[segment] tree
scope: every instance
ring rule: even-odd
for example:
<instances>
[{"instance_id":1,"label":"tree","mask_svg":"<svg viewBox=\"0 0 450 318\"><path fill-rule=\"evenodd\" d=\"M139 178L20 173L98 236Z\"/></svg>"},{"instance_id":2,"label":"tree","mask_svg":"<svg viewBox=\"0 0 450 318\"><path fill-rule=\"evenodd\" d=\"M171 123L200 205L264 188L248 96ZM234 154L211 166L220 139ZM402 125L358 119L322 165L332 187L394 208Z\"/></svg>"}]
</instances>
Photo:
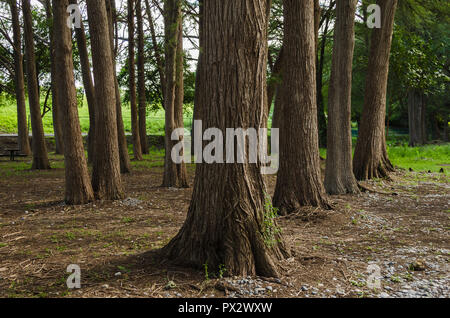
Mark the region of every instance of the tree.
<instances>
[{"instance_id":1,"label":"tree","mask_svg":"<svg viewBox=\"0 0 450 318\"><path fill-rule=\"evenodd\" d=\"M395 14L397 5L397 0L378 0L377 3L381 9L381 28L375 28L372 32L368 67L366 81L365 98L358 138L356 146L353 164L355 177L359 180L363 180L377 178L389 177L389 172L393 171L393 167L388 157L386 144L385 131L386 100L390 53Z\"/></svg>"},{"instance_id":2,"label":"tree","mask_svg":"<svg viewBox=\"0 0 450 318\"><path fill-rule=\"evenodd\" d=\"M146 118L147 114L146 109L146 101L145 78L145 59L144 42L145 42L143 26L142 7L142 0L137 0L136 7L136 14L138 33L138 58L137 62L138 74L138 102L139 124L139 133L142 152L144 154L149 154L149 147L147 137L147 133Z\"/></svg>"},{"instance_id":3,"label":"tree","mask_svg":"<svg viewBox=\"0 0 450 318\"><path fill-rule=\"evenodd\" d=\"M284 7L283 76L280 91L282 102L282 118L280 124L280 164L274 198L274 206L280 209L280 213L284 215L291 213L306 205L325 207L329 207L321 177L319 151L316 88L314 17L314 5L313 0L298 1L292 0L284 0Z\"/></svg>"},{"instance_id":4,"label":"tree","mask_svg":"<svg viewBox=\"0 0 450 318\"><path fill-rule=\"evenodd\" d=\"M31 155L31 151L28 132L26 108L25 97L25 88L23 66L22 46L20 24L16 0L10 0L9 2L10 6L13 30L13 41L14 45L13 50L14 54L15 88L15 92L17 104L18 139L19 147L22 154Z\"/></svg>"},{"instance_id":5,"label":"tree","mask_svg":"<svg viewBox=\"0 0 450 318\"><path fill-rule=\"evenodd\" d=\"M95 116L96 120L95 138L96 150L94 158L92 179L93 189L97 199L123 199L123 192L120 171L120 162L118 145L116 108L115 93L116 87L114 79L113 61L107 12L106 11L106 5L104 1L88 1L87 5L88 19L90 31L92 52L93 68L95 86L96 102Z\"/></svg>"},{"instance_id":6,"label":"tree","mask_svg":"<svg viewBox=\"0 0 450 318\"><path fill-rule=\"evenodd\" d=\"M356 10L357 0L343 0L337 2L336 12L337 16L335 23L333 57L329 91L328 114L328 131L326 168L325 179L325 188L329 194L359 193L358 185L353 174L352 157L351 111L351 94L352 72L352 65L355 40L354 23Z\"/></svg>"},{"instance_id":7,"label":"tree","mask_svg":"<svg viewBox=\"0 0 450 318\"><path fill-rule=\"evenodd\" d=\"M165 43L165 91L164 98L165 120L165 157L164 168L163 187L182 187L187 185L186 175L182 167L178 167L172 160L172 150L176 142L172 140L172 133L179 125L180 120L179 111L179 103L184 101L181 97L176 98L177 88L177 79L179 84L182 84L180 81L180 76L177 76L177 50L180 35L181 13L181 0L166 0L164 4ZM174 104L177 100L178 105ZM182 88L178 85L178 89Z\"/></svg>"},{"instance_id":8,"label":"tree","mask_svg":"<svg viewBox=\"0 0 450 318\"><path fill-rule=\"evenodd\" d=\"M63 129L61 123L59 119L60 118L59 114L60 110L59 100L60 100L58 96L59 92L57 88L56 80L58 69L56 68L55 57L55 45L53 45L53 35L54 23L52 13L52 6L49 0L45 0L45 8L48 24L50 51L51 77L52 106L53 123L55 142L55 154L64 154Z\"/></svg>"},{"instance_id":9,"label":"tree","mask_svg":"<svg viewBox=\"0 0 450 318\"><path fill-rule=\"evenodd\" d=\"M223 265L229 275L246 275L277 276L276 260L287 255L272 211L259 164L225 164L198 164L196 175L193 196L186 221L179 233L163 250L164 255L173 262L199 268L207 264L208 268L217 269ZM215 127L225 131L226 127L258 128L262 125L265 97L267 54L267 34L266 1L252 0L240 1L204 1L203 8L202 37L203 65L201 69L202 89L198 100L201 104L200 109L209 109L202 113L204 129Z\"/></svg>"},{"instance_id":10,"label":"tree","mask_svg":"<svg viewBox=\"0 0 450 318\"><path fill-rule=\"evenodd\" d=\"M89 117L90 123L87 144L88 142L88 160L91 164L93 162L93 158L95 151L95 110L96 106L95 89L93 84L91 71L87 44L84 26L82 22L79 28L75 28L76 38L80 61L83 84L85 92L89 110ZM72 4L77 4L77 0L70 0L69 3Z\"/></svg>"},{"instance_id":11,"label":"tree","mask_svg":"<svg viewBox=\"0 0 450 318\"><path fill-rule=\"evenodd\" d=\"M55 67L58 71L55 75L55 85L58 92L58 105L60 105L59 114L63 129L65 158L65 200L67 204L84 204L94 200L94 195L88 171L79 121L77 100L75 83L73 71L72 48L71 30L67 27L66 20L66 10L68 6L68 0L53 0L53 30L54 59Z\"/></svg>"},{"instance_id":12,"label":"tree","mask_svg":"<svg viewBox=\"0 0 450 318\"><path fill-rule=\"evenodd\" d=\"M143 160L142 153L141 142L138 118L137 98L136 93L136 83L135 60L135 38L134 40L135 32L135 17L134 13L135 7L135 0L128 0L128 48L129 56L128 54L129 66L129 86L130 98L131 118L132 126L133 148L134 155L135 159L140 161Z\"/></svg>"},{"instance_id":13,"label":"tree","mask_svg":"<svg viewBox=\"0 0 450 318\"><path fill-rule=\"evenodd\" d=\"M118 80L117 81L116 63L117 51L115 46L114 33L114 27L117 21L115 5L115 0L105 0L106 4L107 13L108 19L108 26L110 38L110 46L112 54L113 64L113 77L115 84L116 119L119 150L120 166L122 173L129 173L131 170L131 165L129 156L127 143L123 121L122 114L122 110L121 99ZM117 38L117 32L116 35Z\"/></svg>"},{"instance_id":14,"label":"tree","mask_svg":"<svg viewBox=\"0 0 450 318\"><path fill-rule=\"evenodd\" d=\"M33 158L32 169L43 170L50 169L50 165L45 142L44 132L40 109L40 99L37 80L35 51L34 44L34 36L32 20L30 0L22 0L22 5L24 24L25 45L26 61L26 66L28 85L29 104L30 110L32 130L32 142Z\"/></svg>"}]
</instances>

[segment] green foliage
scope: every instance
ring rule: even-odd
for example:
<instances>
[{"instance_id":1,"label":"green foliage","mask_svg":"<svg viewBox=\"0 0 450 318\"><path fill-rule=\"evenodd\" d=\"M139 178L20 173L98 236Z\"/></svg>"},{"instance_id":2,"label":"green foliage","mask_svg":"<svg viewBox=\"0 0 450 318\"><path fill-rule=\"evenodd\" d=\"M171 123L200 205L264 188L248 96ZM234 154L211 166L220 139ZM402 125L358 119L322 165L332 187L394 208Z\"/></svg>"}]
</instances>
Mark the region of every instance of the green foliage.
<instances>
[{"instance_id":1,"label":"green foliage","mask_svg":"<svg viewBox=\"0 0 450 318\"><path fill-rule=\"evenodd\" d=\"M276 219L278 216L278 208L273 207L271 197L265 192L264 214L263 225L263 236L265 244L269 247L272 247L280 241L277 237L281 232L281 228L276 224Z\"/></svg>"}]
</instances>

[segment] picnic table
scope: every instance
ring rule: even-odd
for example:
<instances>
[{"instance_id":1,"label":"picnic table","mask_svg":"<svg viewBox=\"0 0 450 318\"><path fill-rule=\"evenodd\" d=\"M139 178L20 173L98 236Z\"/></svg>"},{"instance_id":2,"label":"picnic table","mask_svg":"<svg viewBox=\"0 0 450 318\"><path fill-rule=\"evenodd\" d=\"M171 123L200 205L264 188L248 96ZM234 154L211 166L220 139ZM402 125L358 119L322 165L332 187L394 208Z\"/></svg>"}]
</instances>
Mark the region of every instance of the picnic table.
<instances>
[{"instance_id":1,"label":"picnic table","mask_svg":"<svg viewBox=\"0 0 450 318\"><path fill-rule=\"evenodd\" d=\"M23 157L26 155L20 154L20 149L14 148L8 148L3 150L10 154L6 154L0 155L2 157L9 157L10 159L10 161L15 161L15 157Z\"/></svg>"}]
</instances>

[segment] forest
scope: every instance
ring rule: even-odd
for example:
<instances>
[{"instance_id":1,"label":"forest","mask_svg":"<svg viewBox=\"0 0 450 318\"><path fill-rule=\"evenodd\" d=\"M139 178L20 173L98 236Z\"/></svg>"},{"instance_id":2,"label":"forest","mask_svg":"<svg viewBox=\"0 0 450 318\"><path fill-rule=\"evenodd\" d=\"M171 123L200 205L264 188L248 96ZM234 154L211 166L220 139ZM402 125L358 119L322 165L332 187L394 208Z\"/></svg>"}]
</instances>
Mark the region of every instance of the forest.
<instances>
[{"instance_id":1,"label":"forest","mask_svg":"<svg viewBox=\"0 0 450 318\"><path fill-rule=\"evenodd\" d=\"M0 298L124 298L175 299L450 298L450 141L450 1L441 0L0 0ZM178 312L190 311L187 303Z\"/></svg>"}]
</instances>

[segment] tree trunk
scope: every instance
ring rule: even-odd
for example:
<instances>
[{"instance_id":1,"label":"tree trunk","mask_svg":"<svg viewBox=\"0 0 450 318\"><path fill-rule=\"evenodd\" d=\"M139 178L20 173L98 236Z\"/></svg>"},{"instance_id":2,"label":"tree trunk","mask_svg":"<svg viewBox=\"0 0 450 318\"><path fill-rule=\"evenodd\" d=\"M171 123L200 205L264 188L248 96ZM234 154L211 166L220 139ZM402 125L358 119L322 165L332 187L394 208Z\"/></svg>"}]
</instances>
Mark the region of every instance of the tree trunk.
<instances>
[{"instance_id":1,"label":"tree trunk","mask_svg":"<svg viewBox=\"0 0 450 318\"><path fill-rule=\"evenodd\" d=\"M147 129L146 118L147 114L146 103L145 75L145 57L143 21L142 14L142 0L137 0L136 9L136 13L138 32L138 59L137 63L138 71L138 99L139 107L139 132L141 144L142 154L149 154L149 146L147 138Z\"/></svg>"},{"instance_id":2,"label":"tree trunk","mask_svg":"<svg viewBox=\"0 0 450 318\"><path fill-rule=\"evenodd\" d=\"M49 0L45 0L45 8L47 20L49 21L49 30L50 52L51 74L51 80L52 102L52 113L53 123L55 142L55 154L64 154L63 129L60 120L59 111L60 113L59 96L58 98L59 91L55 80L59 71L56 67L55 58L55 47L53 44L54 39L53 34L53 25L54 23L52 13L52 6Z\"/></svg>"},{"instance_id":3,"label":"tree trunk","mask_svg":"<svg viewBox=\"0 0 450 318\"><path fill-rule=\"evenodd\" d=\"M27 122L27 118L25 96L25 89L23 65L22 46L21 33L17 2L14 0L10 0L10 4L12 24L13 27L14 57L15 89L17 105L18 138L18 143L21 153L28 156L32 154L29 139L29 135Z\"/></svg>"},{"instance_id":4,"label":"tree trunk","mask_svg":"<svg viewBox=\"0 0 450 318\"><path fill-rule=\"evenodd\" d=\"M128 45L129 57L128 55L129 63L129 83L130 101L131 115L132 129L133 147L133 151L135 159L139 161L143 160L142 153L140 133L139 127L138 114L137 102L136 89L136 82L135 59L135 42L134 38L135 34L135 20L134 16L135 4L136 2L133 0L128 0Z\"/></svg>"},{"instance_id":5,"label":"tree trunk","mask_svg":"<svg viewBox=\"0 0 450 318\"><path fill-rule=\"evenodd\" d=\"M366 179L389 177L389 172L394 170L392 165L387 156L385 132L386 100L390 53L397 0L378 0L377 2L381 8L381 14L382 24L380 29L373 29L372 34L371 45L369 57L368 73L366 79L366 84L365 99L361 119L359 134L356 146L353 164L355 176L358 180L368 180Z\"/></svg>"},{"instance_id":6,"label":"tree trunk","mask_svg":"<svg viewBox=\"0 0 450 318\"><path fill-rule=\"evenodd\" d=\"M284 0L284 7L284 48L283 79L281 84L282 106L282 121L280 129L280 167L278 175L274 199L274 205L280 209L280 213L284 215L297 211L301 206L309 205L329 208L321 176L318 139L316 85L314 23L314 5L313 0L298 1L294 0Z\"/></svg>"},{"instance_id":7,"label":"tree trunk","mask_svg":"<svg viewBox=\"0 0 450 318\"><path fill-rule=\"evenodd\" d=\"M66 10L68 6L68 0L53 0L53 28L54 32L53 36L54 54L53 60L58 71L55 78L57 84L58 96L58 105L60 105L60 122L63 123L63 131L65 150L65 202L72 205L85 204L94 200L94 194L88 171L79 121L77 100L75 83L73 71L72 46L71 30L67 27L66 20Z\"/></svg>"},{"instance_id":8,"label":"tree trunk","mask_svg":"<svg viewBox=\"0 0 450 318\"><path fill-rule=\"evenodd\" d=\"M95 153L95 111L96 105L95 90L93 82L92 77L90 66L89 56L84 26L82 22L79 28L75 28L76 39L80 58L81 69L83 82L83 86L85 91L89 110L89 115L90 123L87 143L88 145L88 162L91 163L93 162L93 157ZM69 3L72 4L77 4L77 0L70 0Z\"/></svg>"},{"instance_id":9,"label":"tree trunk","mask_svg":"<svg viewBox=\"0 0 450 318\"><path fill-rule=\"evenodd\" d=\"M337 7L336 11L337 17L335 24L334 39L333 57L329 91L328 112L328 127L327 132L328 136L325 181L325 188L329 194L334 194L359 193L358 185L353 174L352 155L351 110L352 65L355 42L355 38L354 23L356 10L357 0L342 0L337 2Z\"/></svg>"},{"instance_id":10,"label":"tree trunk","mask_svg":"<svg viewBox=\"0 0 450 318\"><path fill-rule=\"evenodd\" d=\"M164 5L165 39L165 70L166 82L165 86L166 90L164 101L165 107L165 159L163 183L162 187L175 187L182 186L179 181L178 177L176 164L173 162L171 154L173 148L177 142L171 140L172 133L178 124L175 121L175 104L176 82L177 47L178 39L178 35L180 31L179 25L181 22L181 0L166 0Z\"/></svg>"},{"instance_id":11,"label":"tree trunk","mask_svg":"<svg viewBox=\"0 0 450 318\"><path fill-rule=\"evenodd\" d=\"M36 73L36 64L34 42L34 36L31 11L30 0L22 0L22 5L24 24L25 45L27 72L28 88L29 102L32 130L32 142L33 158L32 169L43 170L50 169L50 165L45 142L44 132L40 109L40 100Z\"/></svg>"},{"instance_id":12,"label":"tree trunk","mask_svg":"<svg viewBox=\"0 0 450 318\"><path fill-rule=\"evenodd\" d=\"M425 144L427 140L426 121L426 99L425 95L421 92L412 88L408 93L408 108L409 130L409 146L412 147Z\"/></svg>"},{"instance_id":13,"label":"tree trunk","mask_svg":"<svg viewBox=\"0 0 450 318\"><path fill-rule=\"evenodd\" d=\"M270 111L275 95L279 90L280 85L281 81L282 72L283 52L283 48L282 46L273 67L271 77L268 84L267 92L268 98L267 117L268 119L269 115ZM279 111L277 109L276 111L276 106L274 106L274 113ZM272 127L274 127L274 118L272 118Z\"/></svg>"},{"instance_id":14,"label":"tree trunk","mask_svg":"<svg viewBox=\"0 0 450 318\"><path fill-rule=\"evenodd\" d=\"M118 145L116 108L115 93L116 88L114 77L113 62L109 28L105 1L87 1L88 20L90 29L96 101L95 115L96 121L95 138L96 146L96 150L94 158L92 182L95 194L98 199L114 200L123 198L123 191L120 172L120 162Z\"/></svg>"},{"instance_id":15,"label":"tree trunk","mask_svg":"<svg viewBox=\"0 0 450 318\"><path fill-rule=\"evenodd\" d=\"M175 89L174 112L174 119L177 130L179 128L184 129L183 109L184 101L184 62L183 39L183 26L182 19L180 16L180 22L178 26L177 45L176 54L176 76ZM180 187L187 188L188 186L186 165L184 162L176 165L178 183ZM184 136L180 136L179 142L184 142ZM185 152L184 147L181 152L181 156Z\"/></svg>"},{"instance_id":16,"label":"tree trunk","mask_svg":"<svg viewBox=\"0 0 450 318\"><path fill-rule=\"evenodd\" d=\"M123 121L121 100L118 79L117 81L116 66L116 53L114 41L114 27L116 19L115 0L105 0L107 12L110 40L111 43L110 46L112 54L113 64L113 78L115 85L116 119L117 129L117 133L119 149L120 167L122 173L129 173L131 170L131 164L129 156L127 143Z\"/></svg>"},{"instance_id":17,"label":"tree trunk","mask_svg":"<svg viewBox=\"0 0 450 318\"><path fill-rule=\"evenodd\" d=\"M266 188L259 164L198 164L193 195L186 222L178 234L162 251L171 260L177 263L200 268L207 264L209 270L217 271L221 266L227 270L226 275L257 275L269 277L278 275L276 261L287 254L271 210L264 208L267 201ZM257 0L244 0L240 1L205 1L203 26L205 41L203 47L204 66L202 72L201 108L209 111L202 114L203 124L206 129L214 127L225 131L227 127L261 128L264 109L267 56L266 20L266 2Z\"/></svg>"}]
</instances>

